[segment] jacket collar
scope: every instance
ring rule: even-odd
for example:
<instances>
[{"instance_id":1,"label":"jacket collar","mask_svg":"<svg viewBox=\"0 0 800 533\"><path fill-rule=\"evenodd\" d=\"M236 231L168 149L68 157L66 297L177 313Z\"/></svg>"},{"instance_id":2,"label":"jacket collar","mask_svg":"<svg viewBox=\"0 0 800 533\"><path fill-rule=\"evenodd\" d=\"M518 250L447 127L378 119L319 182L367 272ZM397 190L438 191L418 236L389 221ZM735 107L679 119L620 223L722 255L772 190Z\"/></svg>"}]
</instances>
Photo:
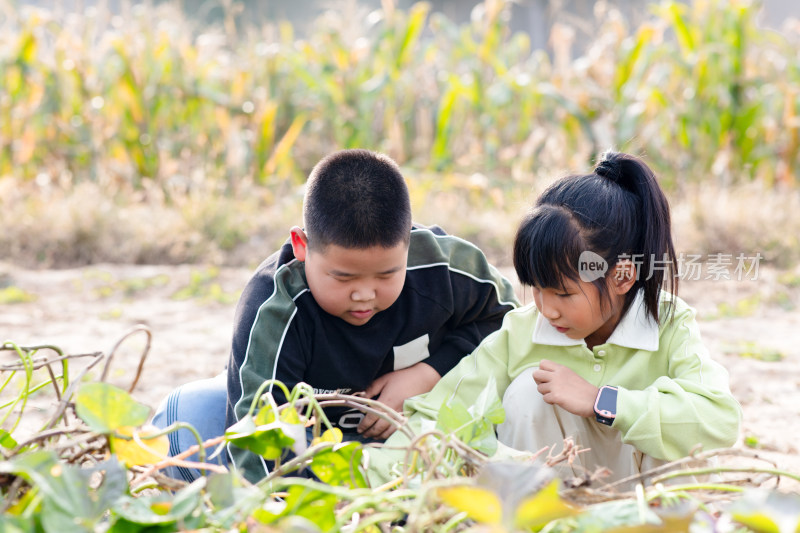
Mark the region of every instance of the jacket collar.
<instances>
[{"instance_id":1,"label":"jacket collar","mask_svg":"<svg viewBox=\"0 0 800 533\"><path fill-rule=\"evenodd\" d=\"M659 344L659 326L647 313L642 292L640 289L628 311L623 317L606 343L640 350L657 351ZM581 339L572 339L555 329L541 314L537 312L537 319L532 338L533 343L557 346L564 346L585 345L585 341Z\"/></svg>"}]
</instances>

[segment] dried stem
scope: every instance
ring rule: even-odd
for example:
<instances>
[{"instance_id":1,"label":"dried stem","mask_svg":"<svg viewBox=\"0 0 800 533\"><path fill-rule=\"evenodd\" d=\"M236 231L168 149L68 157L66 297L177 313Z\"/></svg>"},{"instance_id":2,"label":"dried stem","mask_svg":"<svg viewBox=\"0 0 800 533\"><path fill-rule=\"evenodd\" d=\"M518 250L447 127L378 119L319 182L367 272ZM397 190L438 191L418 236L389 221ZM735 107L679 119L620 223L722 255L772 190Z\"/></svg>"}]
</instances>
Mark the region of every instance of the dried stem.
<instances>
[{"instance_id":1,"label":"dried stem","mask_svg":"<svg viewBox=\"0 0 800 533\"><path fill-rule=\"evenodd\" d=\"M105 381L112 362L120 345L127 339L138 332L143 331L146 335L147 341L141 355L135 376L128 390L129 394L133 391L141 375L144 363L151 346L152 337L152 333L148 327L140 323L126 333L114 344L107 357L100 379L101 383Z\"/></svg>"}]
</instances>

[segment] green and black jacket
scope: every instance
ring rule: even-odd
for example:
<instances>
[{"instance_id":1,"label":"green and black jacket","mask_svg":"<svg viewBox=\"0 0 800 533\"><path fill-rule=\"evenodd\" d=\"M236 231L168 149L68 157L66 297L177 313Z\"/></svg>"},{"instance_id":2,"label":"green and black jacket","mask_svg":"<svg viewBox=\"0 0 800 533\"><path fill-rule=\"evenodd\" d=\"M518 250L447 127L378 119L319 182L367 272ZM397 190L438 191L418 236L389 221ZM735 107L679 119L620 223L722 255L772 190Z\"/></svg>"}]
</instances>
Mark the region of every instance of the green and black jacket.
<instances>
[{"instance_id":1,"label":"green and black jacket","mask_svg":"<svg viewBox=\"0 0 800 533\"><path fill-rule=\"evenodd\" d=\"M289 242L261 264L245 288L237 308L228 373L227 427L246 414L259 387L265 380L278 379L291 388L298 382L309 383L318 394L331 392L352 393L362 391L379 376L423 361L444 375L477 346L483 338L500 327L505 314L518 305L512 286L472 243L445 233L441 228L415 225L411 232L406 280L398 301L362 326L354 326L323 311L309 291L303 263L295 259ZM231 445L230 454L235 465L253 482L266 475L268 466L260 457ZM343 408L332 408L325 411L330 421L344 432L354 431L363 415ZM270 389L278 405L285 401L279 387Z\"/></svg>"}]
</instances>

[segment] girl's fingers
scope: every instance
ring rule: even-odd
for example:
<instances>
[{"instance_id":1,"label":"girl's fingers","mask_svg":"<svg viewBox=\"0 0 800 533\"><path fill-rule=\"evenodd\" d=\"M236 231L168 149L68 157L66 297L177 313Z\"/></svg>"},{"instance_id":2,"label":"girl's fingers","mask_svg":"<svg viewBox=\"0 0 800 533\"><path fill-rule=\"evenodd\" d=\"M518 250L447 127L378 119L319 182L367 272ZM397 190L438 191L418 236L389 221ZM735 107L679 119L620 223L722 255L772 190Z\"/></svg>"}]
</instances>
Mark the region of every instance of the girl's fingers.
<instances>
[{"instance_id":1,"label":"girl's fingers","mask_svg":"<svg viewBox=\"0 0 800 533\"><path fill-rule=\"evenodd\" d=\"M540 369L545 370L552 371L556 369L558 365L550 360L544 359L540 361L539 366Z\"/></svg>"},{"instance_id":2,"label":"girl's fingers","mask_svg":"<svg viewBox=\"0 0 800 533\"><path fill-rule=\"evenodd\" d=\"M533 377L534 381L538 384L548 382L552 379L553 373L551 369L543 368L541 367L533 372Z\"/></svg>"}]
</instances>

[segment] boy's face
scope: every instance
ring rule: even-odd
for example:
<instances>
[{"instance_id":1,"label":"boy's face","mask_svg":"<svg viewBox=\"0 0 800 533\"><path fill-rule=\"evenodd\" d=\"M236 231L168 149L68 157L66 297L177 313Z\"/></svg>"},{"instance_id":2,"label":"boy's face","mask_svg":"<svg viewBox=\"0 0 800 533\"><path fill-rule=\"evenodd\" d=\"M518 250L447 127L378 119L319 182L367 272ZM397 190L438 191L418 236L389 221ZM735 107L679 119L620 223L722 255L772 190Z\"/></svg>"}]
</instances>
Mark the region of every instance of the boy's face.
<instances>
[{"instance_id":1,"label":"boy's face","mask_svg":"<svg viewBox=\"0 0 800 533\"><path fill-rule=\"evenodd\" d=\"M376 246L363 249L346 248L331 244L321 250L308 250L306 235L298 228L292 228L292 244L296 258L305 262L305 271L309 289L315 300L324 311L356 326L364 325L376 314L388 308L397 300L404 286L408 255L408 246L404 241L391 248Z\"/></svg>"}]
</instances>

